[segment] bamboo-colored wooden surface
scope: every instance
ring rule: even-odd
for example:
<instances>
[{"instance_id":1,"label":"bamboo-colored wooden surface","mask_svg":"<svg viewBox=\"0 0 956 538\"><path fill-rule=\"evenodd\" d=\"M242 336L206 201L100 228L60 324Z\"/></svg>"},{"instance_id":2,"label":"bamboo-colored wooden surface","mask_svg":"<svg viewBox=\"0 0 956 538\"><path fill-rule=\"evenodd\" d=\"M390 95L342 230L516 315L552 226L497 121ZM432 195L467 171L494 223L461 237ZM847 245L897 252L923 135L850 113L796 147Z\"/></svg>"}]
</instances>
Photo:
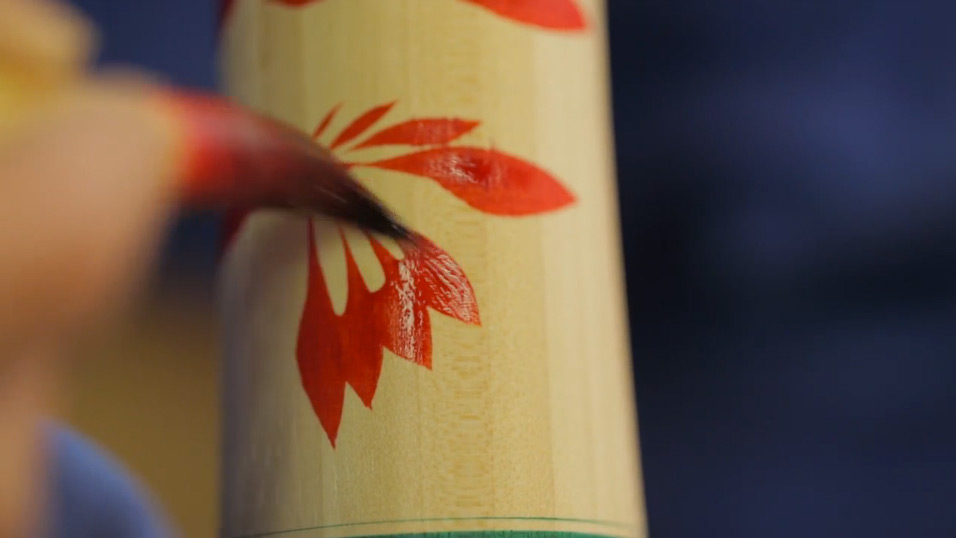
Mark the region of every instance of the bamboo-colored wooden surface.
<instances>
[{"instance_id":1,"label":"bamboo-colored wooden surface","mask_svg":"<svg viewBox=\"0 0 956 538\"><path fill-rule=\"evenodd\" d=\"M508 3L467 0L324 0L304 4L240 0L232 6L222 34L226 88L235 99L312 132L332 110L337 110L318 140L330 145L357 118L378 106L394 103L365 133L335 150L350 163L378 162L423 150L413 145L352 148L374 134L415 119L461 120L474 128L440 148L479 148L535 167L551 181L544 197L519 211L508 205L524 188L508 178L514 167L491 170L476 193L426 177L432 169L396 171L401 166L355 166L354 171L413 227L444 251L470 285L476 304L456 304L480 313L480 326L465 313L430 311L431 368L387 350L369 408L351 385L345 389L340 424L330 429L305 391L297 360L297 342L310 285L308 229L312 226L317 262L336 316L350 309L345 243L332 223L266 212L253 213L244 223L224 256L221 293L226 354L223 525L226 537L279 536L337 537L457 530L573 531L624 537L644 536L645 528L627 333L609 117L607 58L603 0L563 0L584 15L583 28L554 29L487 8ZM388 285L388 272L364 235L349 230L346 237L367 294ZM302 327L319 342L335 338L335 323ZM453 171L462 182L475 181L465 165ZM396 245L381 241L396 258L407 257ZM505 184L501 196L480 196Z\"/></svg>"}]
</instances>

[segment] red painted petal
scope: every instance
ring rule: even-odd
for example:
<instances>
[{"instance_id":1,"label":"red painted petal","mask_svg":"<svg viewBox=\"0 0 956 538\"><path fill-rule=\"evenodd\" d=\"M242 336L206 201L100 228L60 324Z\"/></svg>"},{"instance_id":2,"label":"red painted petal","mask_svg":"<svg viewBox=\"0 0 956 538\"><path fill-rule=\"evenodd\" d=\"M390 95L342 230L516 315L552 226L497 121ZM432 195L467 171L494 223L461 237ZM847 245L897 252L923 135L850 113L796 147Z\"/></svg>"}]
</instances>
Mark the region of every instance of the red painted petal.
<instances>
[{"instance_id":1,"label":"red painted petal","mask_svg":"<svg viewBox=\"0 0 956 538\"><path fill-rule=\"evenodd\" d=\"M417 272L407 257L401 260L396 260L373 239L372 244L385 272L386 283L377 293L379 300L377 311L377 317L382 320L383 345L398 356L430 369L432 362L432 339L429 315L427 309L427 301L423 295Z\"/></svg>"},{"instance_id":2,"label":"red painted petal","mask_svg":"<svg viewBox=\"0 0 956 538\"><path fill-rule=\"evenodd\" d=\"M581 30L587 27L587 23L582 12L574 0L465 0L464 1L481 6L503 17L553 30Z\"/></svg>"},{"instance_id":3,"label":"red painted petal","mask_svg":"<svg viewBox=\"0 0 956 538\"><path fill-rule=\"evenodd\" d=\"M449 118L428 118L411 120L394 125L378 132L365 141L356 146L355 149L378 146L391 145L405 145L420 146L446 144L456 139L477 127L480 122Z\"/></svg>"},{"instance_id":4,"label":"red painted petal","mask_svg":"<svg viewBox=\"0 0 956 538\"><path fill-rule=\"evenodd\" d=\"M468 147L441 147L370 163L362 163L358 165L403 172L433 179L456 196L475 208L488 213L500 215L524 215L551 211L571 204L576 197L547 172L525 161L497 151Z\"/></svg>"},{"instance_id":5,"label":"red painted petal","mask_svg":"<svg viewBox=\"0 0 956 538\"><path fill-rule=\"evenodd\" d=\"M421 296L429 307L447 316L472 325L480 325L478 307L473 288L463 270L448 253L426 238L419 235L415 239L415 247L404 249L406 262L413 273L417 275L417 282ZM379 244L378 249L385 250Z\"/></svg>"},{"instance_id":6,"label":"red painted petal","mask_svg":"<svg viewBox=\"0 0 956 538\"><path fill-rule=\"evenodd\" d=\"M343 350L339 339L326 337L326 325L334 315L324 278L321 273L314 241L314 233L310 222L308 232L308 288L306 300L300 324L296 352L301 381L314 410L333 447L335 443L341 420L342 410L344 403L345 377L339 366L338 360Z\"/></svg>"},{"instance_id":7,"label":"red painted petal","mask_svg":"<svg viewBox=\"0 0 956 538\"><path fill-rule=\"evenodd\" d=\"M341 424L346 382L335 361L305 361L299 360L298 366L303 387L309 399L315 413L332 446L335 446L338 432ZM305 355L310 355L311 348L321 346L319 340L322 336L317 332L301 331L298 343L299 353Z\"/></svg>"},{"instance_id":8,"label":"red painted petal","mask_svg":"<svg viewBox=\"0 0 956 538\"><path fill-rule=\"evenodd\" d=\"M385 273L385 284L373 293L366 288L348 244L345 242L347 283L348 289L346 307L341 316L334 312L314 241L314 233L310 225L308 236L309 246L308 291L299 329L297 356L302 382L323 428L334 445L341 417L345 384L350 385L365 405L370 409L381 373L384 347L406 360L431 368L432 338L428 307L469 323L478 324L478 311L472 288L460 267L443 251L425 238L419 237L417 247L404 247L405 258L395 259L376 239L369 239Z\"/></svg>"},{"instance_id":9,"label":"red painted petal","mask_svg":"<svg viewBox=\"0 0 956 538\"><path fill-rule=\"evenodd\" d=\"M430 321L427 310L427 302L422 295L418 274L415 266L407 256L400 260L396 259L376 240L370 237L372 248L381 264L385 277L385 285L376 293L379 297L378 314L383 321L383 345L401 358L431 368L431 340Z\"/></svg>"},{"instance_id":10,"label":"red painted petal","mask_svg":"<svg viewBox=\"0 0 956 538\"><path fill-rule=\"evenodd\" d=\"M329 318L323 328L318 330L337 329L334 335L323 334L324 338L340 339L342 346L338 360L341 361L346 380L353 388L366 407L370 407L376 390L381 371L383 358L381 338L382 328L389 321L375 315L378 299L368 291L345 237L339 232L345 248L347 279L347 298L345 310L342 315Z\"/></svg>"},{"instance_id":11,"label":"red painted petal","mask_svg":"<svg viewBox=\"0 0 956 538\"><path fill-rule=\"evenodd\" d=\"M385 275L386 283L378 293L382 296L381 313L385 323L387 339L386 347L403 358L430 368L432 344L427 308L431 308L443 314L469 324L480 324L477 302L471 285L460 266L443 250L423 236L416 236L414 247L403 247L404 259L396 260L376 239L370 239L374 251L382 265Z\"/></svg>"},{"instance_id":12,"label":"red painted petal","mask_svg":"<svg viewBox=\"0 0 956 538\"><path fill-rule=\"evenodd\" d=\"M343 104L340 103L332 108L320 123L313 133L313 138L316 139L320 138L327 128Z\"/></svg>"},{"instance_id":13,"label":"red painted petal","mask_svg":"<svg viewBox=\"0 0 956 538\"><path fill-rule=\"evenodd\" d=\"M363 133L383 116L394 106L395 102L393 102L378 106L371 109L359 117L343 130L337 138L333 142L330 147L334 149L352 140Z\"/></svg>"}]
</instances>

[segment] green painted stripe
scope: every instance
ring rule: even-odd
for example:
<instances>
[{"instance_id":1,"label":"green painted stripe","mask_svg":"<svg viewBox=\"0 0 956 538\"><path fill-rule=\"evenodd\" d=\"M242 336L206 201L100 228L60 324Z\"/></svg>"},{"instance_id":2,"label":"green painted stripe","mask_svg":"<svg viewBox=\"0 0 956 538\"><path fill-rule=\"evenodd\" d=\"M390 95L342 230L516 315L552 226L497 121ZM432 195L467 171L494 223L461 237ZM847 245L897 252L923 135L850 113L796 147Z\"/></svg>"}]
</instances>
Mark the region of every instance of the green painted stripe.
<instances>
[{"instance_id":1,"label":"green painted stripe","mask_svg":"<svg viewBox=\"0 0 956 538\"><path fill-rule=\"evenodd\" d=\"M612 528L625 531L637 531L634 527L623 523L586 519L551 517L526 517L487 516L483 517L467 517L429 518L375 521L324 525L253 534L239 535L232 538L259 538L276 537L289 534L337 528L393 524L482 521L549 522L587 524ZM614 535L603 535L562 531L506 530L482 530L480 531L440 531L417 533L382 534L365 536L359 536L354 538L531 538L610 538Z\"/></svg>"}]
</instances>

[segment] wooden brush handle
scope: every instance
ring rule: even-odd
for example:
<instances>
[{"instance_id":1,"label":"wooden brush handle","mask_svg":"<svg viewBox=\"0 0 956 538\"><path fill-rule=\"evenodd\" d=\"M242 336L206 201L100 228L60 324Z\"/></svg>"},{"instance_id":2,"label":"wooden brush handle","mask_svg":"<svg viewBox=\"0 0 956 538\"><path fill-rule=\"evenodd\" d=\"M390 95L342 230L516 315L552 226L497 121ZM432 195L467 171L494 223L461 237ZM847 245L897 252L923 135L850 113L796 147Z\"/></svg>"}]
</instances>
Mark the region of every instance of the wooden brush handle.
<instances>
[{"instance_id":1,"label":"wooden brush handle","mask_svg":"<svg viewBox=\"0 0 956 538\"><path fill-rule=\"evenodd\" d=\"M318 537L519 531L541 536L575 532L635 538L645 533L614 177L603 0L359 0L283 1L239 0L228 8L222 34L226 88L232 97L314 134L422 236L418 249L402 246L324 221L271 212L236 215L222 264L222 307L226 347L223 529L226 537Z\"/></svg>"}]
</instances>

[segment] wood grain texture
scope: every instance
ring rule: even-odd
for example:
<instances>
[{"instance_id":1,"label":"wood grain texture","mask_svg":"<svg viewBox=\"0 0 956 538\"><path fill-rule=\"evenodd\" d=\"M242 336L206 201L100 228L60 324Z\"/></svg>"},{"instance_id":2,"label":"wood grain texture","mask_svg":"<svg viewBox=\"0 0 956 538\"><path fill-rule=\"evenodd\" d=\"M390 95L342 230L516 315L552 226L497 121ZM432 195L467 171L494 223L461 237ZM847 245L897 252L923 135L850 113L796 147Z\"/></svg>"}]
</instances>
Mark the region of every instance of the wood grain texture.
<instances>
[{"instance_id":1,"label":"wood grain texture","mask_svg":"<svg viewBox=\"0 0 956 538\"><path fill-rule=\"evenodd\" d=\"M319 135L324 144L347 138L335 151L370 188L446 255L431 273L400 248L349 229L344 238L334 223L266 212L254 213L245 220L223 258L222 305L226 345L223 520L225 536L348 536L486 530L578 532L627 537L644 536L645 529L625 311L610 130L603 0L574 1L589 26L580 32L558 32L513 20L465 2L447 0L327 0L295 6L257 0L240 0L232 6L223 34L225 86L235 99ZM331 323L301 325L304 311L324 305L336 314ZM340 320L365 313L370 323L343 335ZM358 367L355 363L383 347L381 363ZM425 316L402 318L425 300L432 300ZM319 399L302 388L308 378L323 386ZM472 292L479 320L460 307ZM328 303L314 300L317 282L327 286ZM332 341L348 356L321 356ZM302 335L312 343L303 356ZM316 247L310 256L309 227Z\"/></svg>"}]
</instances>

